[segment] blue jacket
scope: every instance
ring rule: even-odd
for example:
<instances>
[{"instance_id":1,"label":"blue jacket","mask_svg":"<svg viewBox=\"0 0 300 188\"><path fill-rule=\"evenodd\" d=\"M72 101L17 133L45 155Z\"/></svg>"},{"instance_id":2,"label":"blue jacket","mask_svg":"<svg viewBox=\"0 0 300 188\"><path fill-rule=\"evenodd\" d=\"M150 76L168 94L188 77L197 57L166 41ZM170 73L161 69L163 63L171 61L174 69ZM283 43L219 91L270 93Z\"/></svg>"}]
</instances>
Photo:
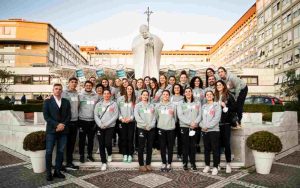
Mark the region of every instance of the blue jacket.
<instances>
[{"instance_id":1,"label":"blue jacket","mask_svg":"<svg viewBox=\"0 0 300 188\"><path fill-rule=\"evenodd\" d=\"M68 125L71 118L71 108L70 103L67 99L63 98L61 98L61 107L60 109L56 103L55 99L52 95L51 98L44 101L43 110L43 112L44 118L47 123L46 129L46 133L56 133L56 128L59 123L61 123L65 125L65 129L60 133L64 133L64 134L68 133Z\"/></svg>"}]
</instances>

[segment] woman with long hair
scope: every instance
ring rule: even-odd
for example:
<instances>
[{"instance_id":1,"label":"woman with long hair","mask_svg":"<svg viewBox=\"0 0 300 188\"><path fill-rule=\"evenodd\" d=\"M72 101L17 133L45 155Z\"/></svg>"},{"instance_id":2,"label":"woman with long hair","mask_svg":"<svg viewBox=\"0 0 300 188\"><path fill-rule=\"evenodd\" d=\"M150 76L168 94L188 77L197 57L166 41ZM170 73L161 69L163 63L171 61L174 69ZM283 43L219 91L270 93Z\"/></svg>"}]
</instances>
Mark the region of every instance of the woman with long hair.
<instances>
[{"instance_id":1,"label":"woman with long hair","mask_svg":"<svg viewBox=\"0 0 300 188\"><path fill-rule=\"evenodd\" d=\"M134 119L134 108L136 100L135 95L134 89L132 85L128 85L126 89L126 91L125 95L118 98L117 102L119 110L119 120L121 123L119 127L119 128L121 135L121 145L122 149L121 149L123 156L123 162L126 162L131 163L133 158L132 157L134 151L133 142L135 126Z\"/></svg>"},{"instance_id":2,"label":"woman with long hair","mask_svg":"<svg viewBox=\"0 0 300 188\"><path fill-rule=\"evenodd\" d=\"M173 88L172 89L172 95L170 99L170 102L176 105L176 109L179 103L180 104L184 99L183 94L183 90L181 85L179 84L174 84ZM177 157L179 161L182 161L182 143L181 138L180 127L178 118L177 116L175 125L176 125L175 131L175 135L177 138Z\"/></svg>"},{"instance_id":3,"label":"woman with long hair","mask_svg":"<svg viewBox=\"0 0 300 188\"><path fill-rule=\"evenodd\" d=\"M145 88L144 80L141 78L137 80L137 85L135 91L136 99L136 103L140 102L141 100L141 93Z\"/></svg>"},{"instance_id":4,"label":"woman with long hair","mask_svg":"<svg viewBox=\"0 0 300 188\"><path fill-rule=\"evenodd\" d=\"M219 123L220 129L220 147L224 147L225 151L225 156L227 164L226 167L226 173L231 173L231 164L230 166L231 160L231 150L230 143L231 133L231 129L232 119L234 114L233 114L236 110L236 104L234 98L230 93L225 82L224 82L220 80L216 82L216 89L215 94L216 98L215 101L219 103L220 106L221 104L222 112L221 119Z\"/></svg>"},{"instance_id":5,"label":"woman with long hair","mask_svg":"<svg viewBox=\"0 0 300 188\"><path fill-rule=\"evenodd\" d=\"M208 173L210 170L210 160L211 150L213 153L213 165L214 167L212 171L212 175L217 175L218 173L218 166L220 162L219 149L219 135L220 137L219 130L219 123L221 116L221 109L220 105L216 102L214 102L214 95L213 91L209 90L205 93L207 103L202 106L202 121L200 125L201 128L204 145L205 163L205 167L203 170L204 173Z\"/></svg>"},{"instance_id":6,"label":"woman with long hair","mask_svg":"<svg viewBox=\"0 0 300 188\"><path fill-rule=\"evenodd\" d=\"M110 162L112 161L112 138L114 130L118 116L118 107L116 103L117 102L112 101L111 98L111 91L107 89L104 89L103 96L103 100L97 103L94 109L94 116L95 122L97 126L97 131L96 133L98 138L100 151L100 155L102 164L101 169L103 171L107 169L107 161ZM105 150L107 150L107 153L108 157L106 157L106 153Z\"/></svg>"},{"instance_id":7,"label":"woman with long hair","mask_svg":"<svg viewBox=\"0 0 300 188\"><path fill-rule=\"evenodd\" d=\"M195 161L196 151L196 129L198 126L201 119L201 106L199 102L194 101L193 95L192 88L189 87L184 90L184 101L178 105L177 109L178 119L179 117L180 129L182 138L183 158L183 168L184 170L188 170L188 158L190 159L191 167L193 171L196 171L197 169Z\"/></svg>"},{"instance_id":8,"label":"woman with long hair","mask_svg":"<svg viewBox=\"0 0 300 188\"><path fill-rule=\"evenodd\" d=\"M160 143L160 147L162 162L161 171L170 171L173 157L173 149L175 136L175 132L176 110L176 105L171 103L170 102L170 94L169 90L164 90L162 94L162 99L160 103L156 106L157 124L159 139ZM167 149L168 159L166 159L166 151Z\"/></svg>"},{"instance_id":9,"label":"woman with long hair","mask_svg":"<svg viewBox=\"0 0 300 188\"><path fill-rule=\"evenodd\" d=\"M152 79L148 76L144 77L145 90L146 88L148 91L151 90L150 83L150 79Z\"/></svg>"},{"instance_id":10,"label":"woman with long hair","mask_svg":"<svg viewBox=\"0 0 300 188\"><path fill-rule=\"evenodd\" d=\"M152 104L153 103L155 103L155 104L160 102L160 100L162 93L163 90L159 88L159 82L158 84L156 77L155 79L154 77L150 79L150 83L151 93L150 95Z\"/></svg>"},{"instance_id":11,"label":"woman with long hair","mask_svg":"<svg viewBox=\"0 0 300 188\"><path fill-rule=\"evenodd\" d=\"M168 81L166 76L162 74L162 75L159 76L159 88L163 90L165 90L166 89L168 85Z\"/></svg>"},{"instance_id":12,"label":"woman with long hair","mask_svg":"<svg viewBox=\"0 0 300 188\"><path fill-rule=\"evenodd\" d=\"M142 97L142 101L137 104L134 110L134 116L137 123L138 131L138 136L139 146L138 151L139 171L144 172L148 171L152 171L151 163L152 157L152 148L155 135L155 123L156 125L155 109L154 105L149 102L150 100L149 93L147 90L143 90L141 94ZM146 144L146 164L145 166L144 160L144 156L145 142Z\"/></svg>"}]
</instances>

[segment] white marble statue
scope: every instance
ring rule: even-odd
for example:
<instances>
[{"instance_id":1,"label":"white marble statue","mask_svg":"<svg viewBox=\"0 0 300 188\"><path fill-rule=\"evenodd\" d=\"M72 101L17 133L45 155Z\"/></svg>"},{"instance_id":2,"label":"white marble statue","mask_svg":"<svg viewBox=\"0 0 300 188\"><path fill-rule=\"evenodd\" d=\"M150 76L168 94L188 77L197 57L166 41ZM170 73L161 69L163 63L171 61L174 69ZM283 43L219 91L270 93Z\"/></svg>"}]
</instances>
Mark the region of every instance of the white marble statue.
<instances>
[{"instance_id":1,"label":"white marble statue","mask_svg":"<svg viewBox=\"0 0 300 188\"><path fill-rule=\"evenodd\" d=\"M146 25L142 25L141 27L140 25L140 35L134 38L132 45L133 57L133 61L135 69L135 78L143 78L146 76L154 77L158 79L159 77L160 60L161 56L161 52L163 47L163 43L160 39L160 38L150 33L147 26Z\"/></svg>"}]
</instances>

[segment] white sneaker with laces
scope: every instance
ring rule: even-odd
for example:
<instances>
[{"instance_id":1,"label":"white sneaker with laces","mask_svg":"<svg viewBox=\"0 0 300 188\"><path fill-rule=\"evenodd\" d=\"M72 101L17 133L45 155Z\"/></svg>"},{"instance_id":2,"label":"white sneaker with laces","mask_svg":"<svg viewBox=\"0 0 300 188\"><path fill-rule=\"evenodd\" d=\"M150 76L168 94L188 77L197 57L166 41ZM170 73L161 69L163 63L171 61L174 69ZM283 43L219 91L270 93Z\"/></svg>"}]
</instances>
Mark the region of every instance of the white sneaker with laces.
<instances>
[{"instance_id":1,"label":"white sneaker with laces","mask_svg":"<svg viewBox=\"0 0 300 188\"><path fill-rule=\"evenodd\" d=\"M232 171L230 164L229 162L226 166L226 173L231 173Z\"/></svg>"},{"instance_id":2,"label":"white sneaker with laces","mask_svg":"<svg viewBox=\"0 0 300 188\"><path fill-rule=\"evenodd\" d=\"M123 157L123 162L127 162L128 161L128 157L129 156L125 155Z\"/></svg>"},{"instance_id":3,"label":"white sneaker with laces","mask_svg":"<svg viewBox=\"0 0 300 188\"><path fill-rule=\"evenodd\" d=\"M107 161L110 162L112 162L112 155L111 155L107 157Z\"/></svg>"},{"instance_id":4,"label":"white sneaker with laces","mask_svg":"<svg viewBox=\"0 0 300 188\"><path fill-rule=\"evenodd\" d=\"M212 175L214 176L218 174L218 170L215 166L212 171Z\"/></svg>"},{"instance_id":5,"label":"white sneaker with laces","mask_svg":"<svg viewBox=\"0 0 300 188\"><path fill-rule=\"evenodd\" d=\"M103 163L101 167L101 171L105 171L107 168L107 164L105 163Z\"/></svg>"},{"instance_id":6,"label":"white sneaker with laces","mask_svg":"<svg viewBox=\"0 0 300 188\"><path fill-rule=\"evenodd\" d=\"M208 173L210 171L210 167L209 166L205 166L204 170L203 168L203 173Z\"/></svg>"}]
</instances>

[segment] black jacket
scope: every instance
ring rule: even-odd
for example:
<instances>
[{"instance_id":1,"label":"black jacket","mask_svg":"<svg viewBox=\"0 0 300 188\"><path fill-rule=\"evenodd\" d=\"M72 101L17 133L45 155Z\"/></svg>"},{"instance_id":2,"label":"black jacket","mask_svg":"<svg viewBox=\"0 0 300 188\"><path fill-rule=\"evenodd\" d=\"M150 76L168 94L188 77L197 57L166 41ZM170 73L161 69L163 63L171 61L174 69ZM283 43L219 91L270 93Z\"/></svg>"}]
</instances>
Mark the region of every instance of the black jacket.
<instances>
[{"instance_id":1,"label":"black jacket","mask_svg":"<svg viewBox=\"0 0 300 188\"><path fill-rule=\"evenodd\" d=\"M46 133L56 133L56 128L59 123L63 123L65 126L65 128L61 133L65 134L68 133L68 125L71 118L71 110L70 103L67 99L63 98L61 100L61 105L60 109L56 103L55 99L52 95L51 98L44 101L43 109L43 113L45 121L47 122Z\"/></svg>"},{"instance_id":2,"label":"black jacket","mask_svg":"<svg viewBox=\"0 0 300 188\"><path fill-rule=\"evenodd\" d=\"M222 109L222 113L220 121L220 124L231 124L232 122L233 117L236 111L236 103L234 98L232 94L229 93L227 100L225 102L226 106L228 109L227 113L223 112L223 106Z\"/></svg>"}]
</instances>

